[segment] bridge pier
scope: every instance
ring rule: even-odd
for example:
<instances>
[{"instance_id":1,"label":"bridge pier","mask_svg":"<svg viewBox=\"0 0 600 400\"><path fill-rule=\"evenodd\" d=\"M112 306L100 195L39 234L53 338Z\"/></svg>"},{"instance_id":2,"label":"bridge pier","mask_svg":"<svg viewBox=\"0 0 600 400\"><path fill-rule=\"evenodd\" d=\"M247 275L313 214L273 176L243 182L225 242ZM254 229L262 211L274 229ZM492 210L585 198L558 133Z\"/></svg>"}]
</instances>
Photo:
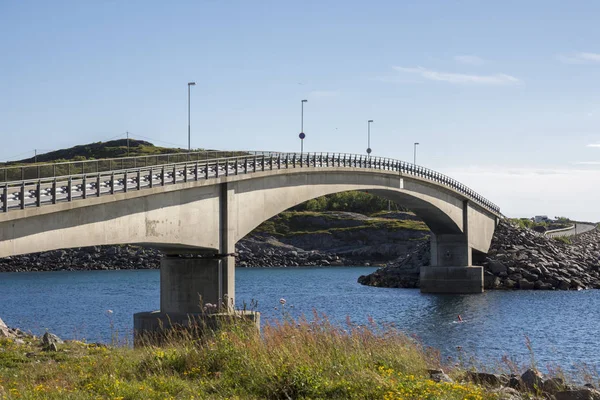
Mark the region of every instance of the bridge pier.
<instances>
[{"instance_id":1,"label":"bridge pier","mask_svg":"<svg viewBox=\"0 0 600 400\"><path fill-rule=\"evenodd\" d=\"M431 259L430 266L422 266L420 270L420 289L422 293L434 293L465 294L482 293L484 289L483 266L472 266L472 250L468 242L468 234L431 234Z\"/></svg>"},{"instance_id":2,"label":"bridge pier","mask_svg":"<svg viewBox=\"0 0 600 400\"><path fill-rule=\"evenodd\" d=\"M226 269L231 266L224 259L216 257L183 257L166 255L161 261L160 274L160 311L134 313L134 346L143 343L144 337L154 341L159 338L169 329L174 327L190 329L200 328L217 329L220 323L232 316L240 317L260 329L260 313L251 311L235 311L232 295L230 299L227 291L222 290L230 285L227 281L233 279Z\"/></svg>"}]
</instances>

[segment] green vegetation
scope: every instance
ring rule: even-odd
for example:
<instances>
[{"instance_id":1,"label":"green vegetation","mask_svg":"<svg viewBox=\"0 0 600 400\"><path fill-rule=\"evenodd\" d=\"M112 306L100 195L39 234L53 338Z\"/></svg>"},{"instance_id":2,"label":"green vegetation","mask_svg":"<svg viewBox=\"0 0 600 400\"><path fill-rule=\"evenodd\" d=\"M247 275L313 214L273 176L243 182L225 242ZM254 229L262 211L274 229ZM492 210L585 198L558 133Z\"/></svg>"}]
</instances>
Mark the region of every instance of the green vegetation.
<instances>
[{"instance_id":1,"label":"green vegetation","mask_svg":"<svg viewBox=\"0 0 600 400\"><path fill-rule=\"evenodd\" d=\"M297 211L343 211L354 212L368 215L377 212L388 209L388 200L369 193L357 191L348 191L324 196L310 200L294 208ZM407 211L407 210L392 203L394 210L399 211Z\"/></svg>"},{"instance_id":2,"label":"green vegetation","mask_svg":"<svg viewBox=\"0 0 600 400\"><path fill-rule=\"evenodd\" d=\"M378 217L362 218L358 216L354 219L347 215L338 215L334 213L307 211L285 211L266 221L256 228L255 233L264 233L276 236L288 236L305 234L310 233L321 233L330 234L356 231L379 230L386 230L390 231L403 230L429 231L429 229L422 221L409 219L404 220L392 219L382 217L387 213L377 213Z\"/></svg>"},{"instance_id":3,"label":"green vegetation","mask_svg":"<svg viewBox=\"0 0 600 400\"><path fill-rule=\"evenodd\" d=\"M190 335L171 335L162 347L147 346L142 348L108 347L76 342L59 345L58 352L45 352L32 340L20 345L6 339L0 339L0 398L3 394L8 399L83 399L94 398L127 399L297 399L472 399L496 399L482 387L465 383L437 383L429 379L427 367L439 368L439 357L436 352L426 350L397 330L349 325L341 329L315 314L314 322L292 320L286 317L280 325L264 326L262 333L241 324L234 324L219 332L206 333L202 339L194 341ZM461 372L457 370L450 373L457 377Z\"/></svg>"},{"instance_id":4,"label":"green vegetation","mask_svg":"<svg viewBox=\"0 0 600 400\"><path fill-rule=\"evenodd\" d=\"M566 244L572 244L571 238L566 236L554 236L553 239Z\"/></svg>"},{"instance_id":5,"label":"green vegetation","mask_svg":"<svg viewBox=\"0 0 600 400\"><path fill-rule=\"evenodd\" d=\"M509 221L514 224L521 228L525 228L534 230L538 232L544 232L548 230L558 229L565 228L572 225L572 221L565 217L557 217L555 221L549 222L535 222L528 218L510 218Z\"/></svg>"}]
</instances>

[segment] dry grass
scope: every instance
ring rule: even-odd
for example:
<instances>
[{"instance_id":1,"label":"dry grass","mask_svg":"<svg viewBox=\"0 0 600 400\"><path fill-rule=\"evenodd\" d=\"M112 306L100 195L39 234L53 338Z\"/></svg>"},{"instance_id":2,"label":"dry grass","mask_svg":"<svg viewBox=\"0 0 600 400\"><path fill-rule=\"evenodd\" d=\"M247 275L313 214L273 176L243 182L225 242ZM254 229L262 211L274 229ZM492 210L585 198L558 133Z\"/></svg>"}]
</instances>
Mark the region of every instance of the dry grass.
<instances>
[{"instance_id":1,"label":"dry grass","mask_svg":"<svg viewBox=\"0 0 600 400\"><path fill-rule=\"evenodd\" d=\"M105 347L73 341L59 347L59 352L45 352L33 341L18 345L8 340L0 340L0 399L3 391L8 399L24 398L75 399L101 398L122 399L163 399L167 398L198 399L246 398L253 399L318 399L327 398L350 399L474 399L495 398L479 387L471 385L436 383L428 379L427 367L436 365L438 360L429 356L417 342L392 328L380 328L373 324L367 327L349 324L343 327L335 326L326 319L315 314L311 320L286 318L279 324L265 326L261 333L245 324L231 323L219 331L207 332L199 339L188 333L171 334L161 347L149 346L133 349L125 347Z\"/></svg>"}]
</instances>

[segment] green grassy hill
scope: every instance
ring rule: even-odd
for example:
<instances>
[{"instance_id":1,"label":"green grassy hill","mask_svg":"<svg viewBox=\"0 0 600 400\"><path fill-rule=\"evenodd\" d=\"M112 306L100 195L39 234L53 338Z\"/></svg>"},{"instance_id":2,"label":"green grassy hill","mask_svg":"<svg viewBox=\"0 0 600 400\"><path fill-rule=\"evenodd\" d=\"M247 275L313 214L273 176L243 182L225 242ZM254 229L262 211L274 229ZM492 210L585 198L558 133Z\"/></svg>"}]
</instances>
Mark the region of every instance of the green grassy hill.
<instances>
[{"instance_id":1,"label":"green grassy hill","mask_svg":"<svg viewBox=\"0 0 600 400\"><path fill-rule=\"evenodd\" d=\"M110 141L85 144L37 155L37 163L47 163L71 161L80 161L98 159L128 157L128 150L127 139L119 139ZM176 148L159 147L149 142L140 140L129 139L129 156L135 156L154 155L174 153L187 152L187 150ZM35 157L24 159L6 163L0 165L10 166L35 163Z\"/></svg>"}]
</instances>

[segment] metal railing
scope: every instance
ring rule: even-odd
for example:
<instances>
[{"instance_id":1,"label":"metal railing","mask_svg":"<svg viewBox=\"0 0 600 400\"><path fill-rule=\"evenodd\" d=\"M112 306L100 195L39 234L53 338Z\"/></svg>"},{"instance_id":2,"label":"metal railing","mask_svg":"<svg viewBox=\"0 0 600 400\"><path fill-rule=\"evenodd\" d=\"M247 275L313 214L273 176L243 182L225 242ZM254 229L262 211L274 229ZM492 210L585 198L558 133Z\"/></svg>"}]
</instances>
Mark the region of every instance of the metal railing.
<instances>
[{"instance_id":1,"label":"metal railing","mask_svg":"<svg viewBox=\"0 0 600 400\"><path fill-rule=\"evenodd\" d=\"M395 171L403 176L420 178L454 190L483 207L499 215L499 207L463 184L443 174L414 164L392 159L344 153L290 153L243 151L236 152L213 151L205 152L181 153L135 157L13 167L0 168L0 180L4 175L5 181L0 183L0 212L59 203L117 193L191 181L204 180L239 174L249 174L259 171L283 169L343 167ZM11 179L14 173L6 170L16 169L21 176L17 179ZM29 176L35 171L34 178Z\"/></svg>"}]
</instances>

